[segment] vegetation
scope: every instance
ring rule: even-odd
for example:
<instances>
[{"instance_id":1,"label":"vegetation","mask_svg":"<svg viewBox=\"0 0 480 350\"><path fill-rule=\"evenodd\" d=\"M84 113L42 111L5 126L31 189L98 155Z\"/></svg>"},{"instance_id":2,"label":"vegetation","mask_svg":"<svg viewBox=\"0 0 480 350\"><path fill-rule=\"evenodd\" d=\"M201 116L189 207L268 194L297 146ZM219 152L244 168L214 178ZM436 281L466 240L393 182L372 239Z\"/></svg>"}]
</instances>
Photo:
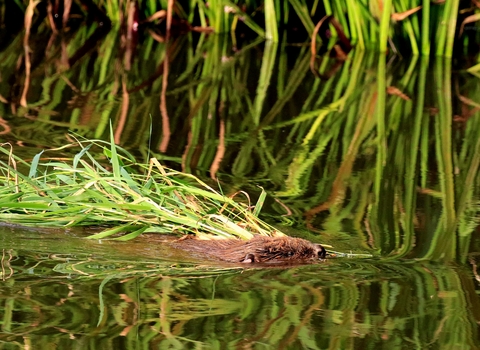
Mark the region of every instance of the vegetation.
<instances>
[{"instance_id":1,"label":"vegetation","mask_svg":"<svg viewBox=\"0 0 480 350\"><path fill-rule=\"evenodd\" d=\"M0 221L55 227L109 225L107 229L93 238L116 237L117 241L98 242L33 230L26 233L20 227L2 237L0 319L0 341L10 346L114 348L229 348L248 347L345 349L368 348L480 348L477 329L480 319L478 300L480 113L477 61L469 55L478 51L477 5L458 1L215 1L112 1L108 0L42 1L13 0L0 3L0 87ZM133 242L122 242L145 232L210 234L247 238L252 234L280 234L273 226L290 235L290 224L313 240L336 244L338 250L361 249L383 256L381 260L334 260L318 266L283 269L235 269L186 263L153 249L135 250L145 236ZM408 60L390 59L377 51L421 54ZM452 69L452 55L467 59L468 72Z\"/></svg>"},{"instance_id":2,"label":"vegetation","mask_svg":"<svg viewBox=\"0 0 480 350\"><path fill-rule=\"evenodd\" d=\"M297 37L312 38L317 31L315 29L325 16L331 16L337 20L338 26L328 28L328 23L322 28L323 37L342 38L343 33L352 44L360 49L374 49L384 53L389 47L395 52L399 51L425 55L433 54L448 57L452 57L454 45L461 51L472 47L472 42L479 42L475 23L478 19L478 6L467 1L461 2L457 0L433 2L424 0L376 1L341 1L331 0L321 1L291 0L287 1L267 0L244 1L240 0L177 0L147 1L128 0L120 2L115 0L37 1L29 0L15 0L1 6L0 12L7 25L16 26L8 20L9 14L20 11L25 14L25 28L29 33L32 21L37 24L43 20L49 23L53 32L91 20L106 26L112 25L118 29L122 24L128 33L134 33L139 25L142 26L163 21L162 26L167 29L170 38L170 29L203 31L238 34L246 31L259 37L277 42L286 34L295 32Z\"/></svg>"},{"instance_id":3,"label":"vegetation","mask_svg":"<svg viewBox=\"0 0 480 350\"><path fill-rule=\"evenodd\" d=\"M8 161L0 160L0 221L25 225L56 227L69 227L83 225L118 225L90 237L98 239L107 237L117 233L131 232L115 239L121 240L129 240L144 232L183 233L192 233L198 236L220 236L224 238L235 238L250 239L254 234L269 235L283 235L257 218L265 197L264 191L255 206L241 204L218 192L195 176L165 168L153 157L149 164L138 164L129 153L121 149L112 142L107 149L102 141L79 141L82 150L68 162L56 161L57 157L47 158L45 163L41 163L42 152L36 155L29 164L13 154L11 144L9 151L7 145L0 146L0 152L8 156ZM102 166L89 151L93 145L100 146L109 159L111 166ZM29 169L28 176L24 175L18 168L26 165ZM131 168L138 168L139 172L134 172ZM248 194L241 192L248 198Z\"/></svg>"},{"instance_id":4,"label":"vegetation","mask_svg":"<svg viewBox=\"0 0 480 350\"><path fill-rule=\"evenodd\" d=\"M85 26L73 36L33 50L30 84L25 93L27 74L17 64L19 57L9 53L22 51L22 41L17 38L0 55L0 66L10 84L0 84L0 95L6 98L0 105L0 115L12 116L3 122L6 139L37 147L65 145L65 129L73 130L89 139L108 139L108 121L112 120L114 141L133 151L142 162L148 164L150 148L155 158L172 168L221 182L227 194L246 190L254 197L259 183L275 198L275 202L266 201L263 219L284 225L294 223L322 235L322 239L354 241L356 246L395 257L466 261L477 225L478 199L478 110L476 78L465 73L451 75L451 62L447 59L430 60L425 58L388 64L375 53L353 49L345 62L325 55L312 68L310 48L255 41L235 47L228 37L190 34L165 44L147 36L127 70L124 52L115 45L117 33L110 32L87 51L83 45L91 34ZM57 56L64 46L72 65L66 70L61 61L47 58ZM49 27L43 24L36 35L48 33Z\"/></svg>"}]
</instances>

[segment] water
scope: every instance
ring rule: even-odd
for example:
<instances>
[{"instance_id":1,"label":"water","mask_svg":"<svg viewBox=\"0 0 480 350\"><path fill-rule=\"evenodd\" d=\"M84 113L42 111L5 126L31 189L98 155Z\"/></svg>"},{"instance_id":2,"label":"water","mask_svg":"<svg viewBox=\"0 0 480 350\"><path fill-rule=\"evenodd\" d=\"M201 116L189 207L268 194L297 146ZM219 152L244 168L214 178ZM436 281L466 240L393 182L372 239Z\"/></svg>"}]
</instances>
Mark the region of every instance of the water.
<instances>
[{"instance_id":1,"label":"water","mask_svg":"<svg viewBox=\"0 0 480 350\"><path fill-rule=\"evenodd\" d=\"M151 237L143 237L132 243L88 241L82 238L82 234L47 233L30 230L2 228L0 239L2 247L2 282L0 286L2 311L1 337L4 349L25 348L103 349L181 348L220 349L230 348L315 349L403 349L411 347L419 349L473 349L479 346L478 324L480 317L478 276L474 256L467 266L436 264L425 262L340 259L309 265L285 268L239 268L224 264L181 258L165 251L164 243Z\"/></svg>"},{"instance_id":2,"label":"water","mask_svg":"<svg viewBox=\"0 0 480 350\"><path fill-rule=\"evenodd\" d=\"M323 57L322 71L337 70L329 80L318 80L309 70L309 47L280 46L258 42L240 43L235 51L228 37L191 34L174 40L168 45L147 36L141 40L130 67L118 45L120 35L113 31L89 43L94 27L81 27L69 37L55 37L47 48L40 39L50 34L48 26L41 24L31 39L32 65L28 90L21 35L13 38L0 53L0 74L5 84L0 84L0 142L10 141L16 154L29 161L38 151L62 146L73 140L72 132L91 138L108 139L111 120L115 141L144 161L153 156L171 167L195 174L229 194L246 189L255 203L261 185L269 194L261 217L289 234L333 245L336 250L373 254L372 259L334 259L312 265L266 268L235 266L172 250L167 237L143 235L131 242L93 241L83 238L99 228L58 230L0 226L1 277L0 288L0 349L122 349L167 348L221 349L231 348L278 349L480 349L478 325L480 321L478 258L480 121L475 102L479 95L478 81L467 73L451 72L451 61L418 58L388 61L375 53L352 51L348 60L339 66L333 58ZM45 155L66 158L77 150L46 151Z\"/></svg>"}]
</instances>

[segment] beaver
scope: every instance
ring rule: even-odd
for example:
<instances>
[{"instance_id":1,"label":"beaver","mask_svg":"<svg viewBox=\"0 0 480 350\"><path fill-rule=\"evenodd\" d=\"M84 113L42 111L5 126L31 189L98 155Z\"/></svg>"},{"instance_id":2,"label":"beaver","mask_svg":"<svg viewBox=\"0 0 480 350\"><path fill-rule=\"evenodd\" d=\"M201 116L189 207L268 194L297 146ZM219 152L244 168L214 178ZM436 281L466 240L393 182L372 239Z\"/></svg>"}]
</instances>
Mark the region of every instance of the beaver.
<instances>
[{"instance_id":1,"label":"beaver","mask_svg":"<svg viewBox=\"0 0 480 350\"><path fill-rule=\"evenodd\" d=\"M258 235L249 240L231 239L199 240L188 235L176 241L173 245L179 248L188 251L201 253L224 261L240 263L297 262L312 260L324 259L326 255L326 251L322 245L313 243L305 239L288 237L268 237Z\"/></svg>"}]
</instances>

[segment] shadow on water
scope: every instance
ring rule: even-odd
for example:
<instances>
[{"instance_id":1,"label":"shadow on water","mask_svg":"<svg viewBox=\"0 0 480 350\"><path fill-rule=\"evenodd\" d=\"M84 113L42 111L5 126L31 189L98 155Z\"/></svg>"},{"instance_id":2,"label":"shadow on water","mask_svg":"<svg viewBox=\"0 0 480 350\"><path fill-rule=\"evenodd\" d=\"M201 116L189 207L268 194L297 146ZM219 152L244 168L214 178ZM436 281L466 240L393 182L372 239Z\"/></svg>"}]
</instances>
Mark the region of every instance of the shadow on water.
<instances>
[{"instance_id":1,"label":"shadow on water","mask_svg":"<svg viewBox=\"0 0 480 350\"><path fill-rule=\"evenodd\" d=\"M0 54L0 72L6 84L0 84L0 138L13 144L16 152L29 159L41 149L61 146L69 142L68 129L89 138L108 138L108 124L113 121L115 140L143 159L153 155L168 165L220 184L227 195L246 188L254 197L259 184L271 194L263 218L293 234L335 245L337 249L371 253L382 258L366 260L337 259L318 264L285 268L245 268L205 261L167 249L169 245L143 236L130 243L85 241L77 231L42 231L0 226L1 271L0 298L1 329L0 340L6 348L62 348L101 349L176 348L371 349L436 348L467 349L480 348L478 325L480 321L478 258L478 169L480 158L479 86L475 78L465 73L452 74L449 60L417 58L392 63L377 54L353 50L340 69L333 58L325 57L318 66L321 74L337 69L329 80L318 80L309 68L310 48L257 41L232 46L229 37L189 34L165 44L148 35L141 39L134 60L127 62L118 32L99 33L93 27L83 26L70 35L49 37L48 28L41 23L30 39L31 63L26 66L22 36L13 37Z\"/></svg>"}]
</instances>

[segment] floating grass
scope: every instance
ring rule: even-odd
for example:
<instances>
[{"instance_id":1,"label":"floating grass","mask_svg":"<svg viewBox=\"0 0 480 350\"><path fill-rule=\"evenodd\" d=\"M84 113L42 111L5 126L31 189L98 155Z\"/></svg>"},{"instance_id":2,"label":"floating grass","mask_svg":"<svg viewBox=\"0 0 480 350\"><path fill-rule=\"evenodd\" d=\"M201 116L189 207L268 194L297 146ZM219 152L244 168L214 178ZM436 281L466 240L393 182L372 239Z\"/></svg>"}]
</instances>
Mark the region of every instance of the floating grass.
<instances>
[{"instance_id":1,"label":"floating grass","mask_svg":"<svg viewBox=\"0 0 480 350\"><path fill-rule=\"evenodd\" d=\"M252 211L250 203L240 203L216 190L195 176L164 167L158 160L151 158L149 164L137 163L131 154L113 143L96 140L77 141L81 149L70 161L59 162L41 152L35 156L31 162L26 162L13 154L8 144L1 145L0 152L6 156L6 160L0 160L0 196L1 200L0 221L31 226L66 227L92 225L107 225L111 228L90 237L96 239L110 237L121 233L126 234L114 239L125 240L133 238L144 232L154 232L183 234L192 233L200 237L211 236L248 239L256 235L284 235L258 218L265 195L261 194L259 202ZM105 166L91 151L96 148L110 164ZM23 175L18 169L21 165L29 168L28 176Z\"/></svg>"}]
</instances>

